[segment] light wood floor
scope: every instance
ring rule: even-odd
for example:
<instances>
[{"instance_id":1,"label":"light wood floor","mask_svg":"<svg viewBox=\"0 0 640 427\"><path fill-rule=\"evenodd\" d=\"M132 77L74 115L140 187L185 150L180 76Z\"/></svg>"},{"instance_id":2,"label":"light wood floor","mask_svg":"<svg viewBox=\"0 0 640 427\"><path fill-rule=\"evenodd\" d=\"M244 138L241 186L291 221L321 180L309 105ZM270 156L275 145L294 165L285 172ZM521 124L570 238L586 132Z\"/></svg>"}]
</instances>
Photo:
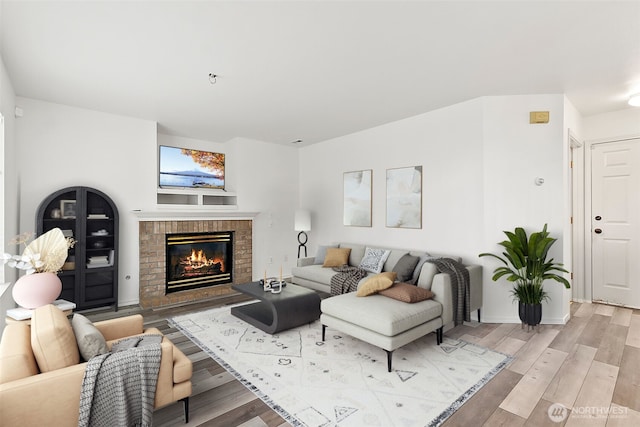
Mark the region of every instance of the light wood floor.
<instances>
[{"instance_id":1,"label":"light wood floor","mask_svg":"<svg viewBox=\"0 0 640 427\"><path fill-rule=\"evenodd\" d=\"M572 318L566 325L542 325L535 331L523 330L519 324L487 324L474 322L456 327L446 332L446 336L463 339L514 356L514 360L448 419L442 426L602 426L611 427L640 425L640 311L604 305L574 303L571 308ZM289 426L286 422L177 330L169 326L166 319L177 315L244 301L244 296L234 295L196 304L155 310L142 310L134 307L124 308L117 312L90 312L85 314L94 321L142 312L147 326L157 327L175 343L193 362L193 394L191 398L190 426L242 427ZM154 426L179 426L184 424L181 402L155 411ZM555 423L547 414L552 403L575 409L564 413L565 419ZM556 413L562 419L563 411Z\"/></svg>"}]
</instances>

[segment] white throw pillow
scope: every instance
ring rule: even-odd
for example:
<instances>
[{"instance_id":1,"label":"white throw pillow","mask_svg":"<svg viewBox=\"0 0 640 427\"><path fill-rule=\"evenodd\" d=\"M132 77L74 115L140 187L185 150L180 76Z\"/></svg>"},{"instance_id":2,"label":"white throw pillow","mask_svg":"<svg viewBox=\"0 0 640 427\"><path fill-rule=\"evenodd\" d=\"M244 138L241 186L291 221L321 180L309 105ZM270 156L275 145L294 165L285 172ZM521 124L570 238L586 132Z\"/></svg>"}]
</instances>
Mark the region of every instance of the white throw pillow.
<instances>
[{"instance_id":1,"label":"white throw pillow","mask_svg":"<svg viewBox=\"0 0 640 427\"><path fill-rule=\"evenodd\" d=\"M384 249L379 249L371 248L367 247L363 258L360 263L359 267L367 271L377 274L381 272L385 262L389 256L391 251Z\"/></svg>"}]
</instances>

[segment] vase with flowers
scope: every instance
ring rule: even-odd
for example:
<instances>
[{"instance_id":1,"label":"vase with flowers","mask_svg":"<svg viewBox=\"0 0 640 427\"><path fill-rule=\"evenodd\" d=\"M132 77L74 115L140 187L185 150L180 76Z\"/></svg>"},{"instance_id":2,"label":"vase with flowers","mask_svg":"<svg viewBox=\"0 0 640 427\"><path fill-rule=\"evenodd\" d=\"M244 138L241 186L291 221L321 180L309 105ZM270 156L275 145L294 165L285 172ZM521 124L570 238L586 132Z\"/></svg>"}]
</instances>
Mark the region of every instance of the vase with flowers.
<instances>
[{"instance_id":1,"label":"vase with flowers","mask_svg":"<svg viewBox=\"0 0 640 427\"><path fill-rule=\"evenodd\" d=\"M27 244L32 237L32 233L24 233L13 239L9 244L26 245L21 255L12 255L5 252L2 256L3 262L9 266L25 271L25 275L21 276L14 285L12 293L15 302L22 307L32 309L48 304L56 300L62 291L62 284L57 275L67 258L69 248L74 247L75 239L66 237L59 228L54 228Z\"/></svg>"}]
</instances>

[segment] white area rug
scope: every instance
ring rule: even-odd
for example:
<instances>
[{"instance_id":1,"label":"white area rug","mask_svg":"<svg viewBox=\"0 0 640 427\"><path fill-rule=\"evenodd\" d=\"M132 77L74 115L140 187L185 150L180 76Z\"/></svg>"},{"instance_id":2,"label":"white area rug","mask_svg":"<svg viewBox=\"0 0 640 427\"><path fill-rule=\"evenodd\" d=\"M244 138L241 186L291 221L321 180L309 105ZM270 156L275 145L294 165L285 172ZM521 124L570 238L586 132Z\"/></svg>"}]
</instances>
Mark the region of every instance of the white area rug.
<instances>
[{"instance_id":1,"label":"white area rug","mask_svg":"<svg viewBox=\"0 0 640 427\"><path fill-rule=\"evenodd\" d=\"M389 427L438 426L510 361L510 357L470 343L445 337L441 345L437 347L435 334L430 334L393 352L393 372L387 372L386 351L327 327L326 340L322 342L320 321L273 335L269 335L231 315L229 306L192 314L175 317L168 320L292 425L313 427L326 426L372 426Z\"/></svg>"}]
</instances>

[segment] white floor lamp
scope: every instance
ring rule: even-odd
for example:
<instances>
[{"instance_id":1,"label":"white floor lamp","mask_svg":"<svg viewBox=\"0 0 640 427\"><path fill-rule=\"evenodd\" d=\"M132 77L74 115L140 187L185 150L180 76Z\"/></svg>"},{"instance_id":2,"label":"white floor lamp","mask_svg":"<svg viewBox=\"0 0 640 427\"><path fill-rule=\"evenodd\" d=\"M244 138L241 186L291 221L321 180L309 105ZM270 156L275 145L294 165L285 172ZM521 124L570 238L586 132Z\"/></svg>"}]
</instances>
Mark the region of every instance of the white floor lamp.
<instances>
[{"instance_id":1,"label":"white floor lamp","mask_svg":"<svg viewBox=\"0 0 640 427\"><path fill-rule=\"evenodd\" d=\"M298 238L299 245L298 248L298 257L300 259L301 249L304 249L304 256L307 257L307 251L306 244L308 240L307 231L310 231L311 227L310 225L311 221L310 216L310 211L302 209L295 210L295 225L294 230L299 231Z\"/></svg>"}]
</instances>

